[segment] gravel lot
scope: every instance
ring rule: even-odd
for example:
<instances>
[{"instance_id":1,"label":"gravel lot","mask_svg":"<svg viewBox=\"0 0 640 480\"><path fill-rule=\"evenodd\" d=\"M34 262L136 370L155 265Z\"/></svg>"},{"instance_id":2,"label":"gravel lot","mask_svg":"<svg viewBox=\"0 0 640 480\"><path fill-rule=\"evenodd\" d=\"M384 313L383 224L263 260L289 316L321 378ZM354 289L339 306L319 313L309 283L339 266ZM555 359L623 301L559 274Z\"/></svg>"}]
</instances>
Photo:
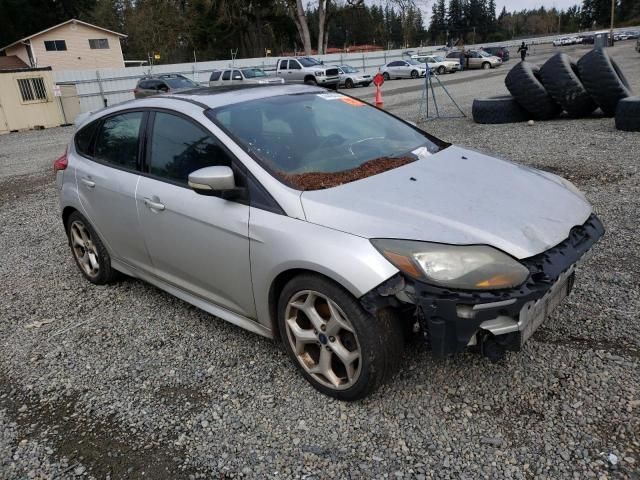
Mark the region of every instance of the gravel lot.
<instances>
[{"instance_id":1,"label":"gravel lot","mask_svg":"<svg viewBox=\"0 0 640 480\"><path fill-rule=\"evenodd\" d=\"M566 120L497 126L476 125L468 118L428 122L424 128L446 140L558 173L575 182L594 204L608 230L592 257L579 267L575 291L542 326L523 350L495 366L479 356L463 355L441 362L432 360L419 343L408 345L402 370L394 380L365 401L348 405L317 394L298 374L278 345L217 319L133 278L109 287L96 287L83 280L72 261L59 216L50 162L64 150L71 128L0 135L0 478L441 478L553 478L640 478L640 248L637 235L640 222L640 134L615 131L613 119L597 118L584 120ZM470 71L446 78L448 83L469 74L469 80L450 84L450 91L469 115L473 97L503 93L503 78L510 64L485 76ZM397 81L385 94L386 107L410 120L416 120L419 82ZM640 93L640 62L629 41L613 50L634 89ZM534 60L542 59L553 50L538 48ZM368 100L371 88L357 91Z\"/></svg>"}]
</instances>

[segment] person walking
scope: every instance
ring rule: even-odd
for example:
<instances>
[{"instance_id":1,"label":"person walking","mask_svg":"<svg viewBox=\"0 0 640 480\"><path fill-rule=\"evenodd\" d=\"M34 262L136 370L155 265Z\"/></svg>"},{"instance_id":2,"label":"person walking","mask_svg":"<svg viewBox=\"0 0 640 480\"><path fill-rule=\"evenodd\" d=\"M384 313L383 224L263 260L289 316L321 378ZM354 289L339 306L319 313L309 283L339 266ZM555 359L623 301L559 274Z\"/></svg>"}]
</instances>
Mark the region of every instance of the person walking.
<instances>
[{"instance_id":1,"label":"person walking","mask_svg":"<svg viewBox=\"0 0 640 480\"><path fill-rule=\"evenodd\" d=\"M521 45L519 47L517 51L521 56L521 60L524 62L528 51L528 47L525 43L524 40Z\"/></svg>"}]
</instances>

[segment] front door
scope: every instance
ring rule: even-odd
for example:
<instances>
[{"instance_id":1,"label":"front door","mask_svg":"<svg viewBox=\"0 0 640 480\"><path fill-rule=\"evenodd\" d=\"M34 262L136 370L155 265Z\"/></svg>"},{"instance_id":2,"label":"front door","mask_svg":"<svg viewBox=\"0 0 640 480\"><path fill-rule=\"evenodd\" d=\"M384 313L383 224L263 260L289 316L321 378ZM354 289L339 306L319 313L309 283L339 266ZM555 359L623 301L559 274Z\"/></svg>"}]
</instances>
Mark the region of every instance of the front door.
<instances>
[{"instance_id":1,"label":"front door","mask_svg":"<svg viewBox=\"0 0 640 480\"><path fill-rule=\"evenodd\" d=\"M212 134L189 119L173 114L158 111L151 113L145 172L139 182L136 198L137 208L146 244L157 276L171 284L234 312L255 319L255 307L252 290L248 239L249 205L212 196L199 195L187 186L189 173L208 166L221 165L231 166L233 160Z\"/></svg>"},{"instance_id":2,"label":"front door","mask_svg":"<svg viewBox=\"0 0 640 480\"><path fill-rule=\"evenodd\" d=\"M100 126L96 123L90 124L78 132L76 148L79 154L87 157L89 161L75 162L77 188L81 204L85 215L109 249L111 255L135 267L145 270L150 270L150 261L146 251L136 212L135 192L139 177L138 171L139 141L140 132L144 125L145 112L138 111L121 113L106 118ZM90 139L93 135L91 128L98 127L94 144L91 145Z\"/></svg>"}]
</instances>

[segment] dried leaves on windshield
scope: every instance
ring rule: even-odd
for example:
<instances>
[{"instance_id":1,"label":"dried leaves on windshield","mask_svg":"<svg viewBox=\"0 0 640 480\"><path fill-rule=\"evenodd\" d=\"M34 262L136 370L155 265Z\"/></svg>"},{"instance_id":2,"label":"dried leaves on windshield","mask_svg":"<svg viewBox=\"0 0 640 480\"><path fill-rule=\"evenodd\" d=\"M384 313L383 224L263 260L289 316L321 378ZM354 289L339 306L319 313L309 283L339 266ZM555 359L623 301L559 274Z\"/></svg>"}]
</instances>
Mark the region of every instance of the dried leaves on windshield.
<instances>
[{"instance_id":1,"label":"dried leaves on windshield","mask_svg":"<svg viewBox=\"0 0 640 480\"><path fill-rule=\"evenodd\" d=\"M282 179L286 183L299 190L307 191L312 190L326 189L378 174L404 165L412 162L416 160L416 156L404 156L402 157L382 157L368 161L355 168L338 172L312 172L293 174L288 174L281 172L277 173Z\"/></svg>"}]
</instances>

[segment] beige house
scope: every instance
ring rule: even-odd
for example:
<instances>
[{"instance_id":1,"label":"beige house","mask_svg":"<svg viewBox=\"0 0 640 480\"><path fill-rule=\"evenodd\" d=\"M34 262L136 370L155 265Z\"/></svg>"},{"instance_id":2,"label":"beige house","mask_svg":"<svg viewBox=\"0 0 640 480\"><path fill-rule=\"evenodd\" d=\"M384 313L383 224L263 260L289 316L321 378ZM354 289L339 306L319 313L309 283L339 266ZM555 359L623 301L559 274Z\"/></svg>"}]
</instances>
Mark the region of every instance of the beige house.
<instances>
[{"instance_id":1,"label":"beige house","mask_svg":"<svg viewBox=\"0 0 640 480\"><path fill-rule=\"evenodd\" d=\"M74 70L108 68L121 68L125 67L120 41L127 36L76 19L72 19L17 41L1 49L8 56L15 56L31 67L37 68L50 66L53 70Z\"/></svg>"}]
</instances>

